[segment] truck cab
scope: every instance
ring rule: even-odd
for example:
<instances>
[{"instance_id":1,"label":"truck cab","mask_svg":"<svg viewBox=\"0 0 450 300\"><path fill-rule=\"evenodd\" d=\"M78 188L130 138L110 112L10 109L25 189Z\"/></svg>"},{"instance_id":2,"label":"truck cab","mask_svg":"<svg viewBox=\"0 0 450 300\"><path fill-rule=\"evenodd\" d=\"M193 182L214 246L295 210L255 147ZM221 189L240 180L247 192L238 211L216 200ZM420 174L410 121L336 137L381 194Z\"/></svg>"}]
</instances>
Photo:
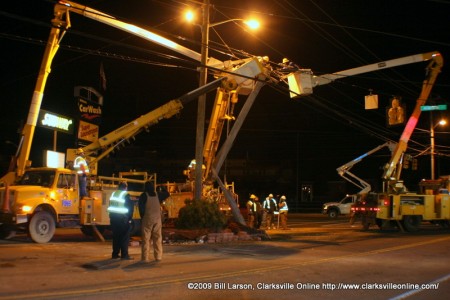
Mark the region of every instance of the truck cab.
<instances>
[{"instance_id":1,"label":"truck cab","mask_svg":"<svg viewBox=\"0 0 450 300\"><path fill-rule=\"evenodd\" d=\"M17 183L0 188L0 206L2 210L0 213L0 235L4 236L9 234L13 231L27 229L32 239L38 242L47 242L53 235L55 230L56 224L63 225L67 222L78 221L80 206L79 191L77 174L71 170L63 168L50 168L45 167L28 169Z\"/></svg>"},{"instance_id":2,"label":"truck cab","mask_svg":"<svg viewBox=\"0 0 450 300\"><path fill-rule=\"evenodd\" d=\"M337 202L328 202L323 204L322 214L327 214L331 218L336 218L340 215L346 215L350 214L352 204L353 205L356 201L357 197L356 193L351 195L346 195L341 201Z\"/></svg>"}]
</instances>

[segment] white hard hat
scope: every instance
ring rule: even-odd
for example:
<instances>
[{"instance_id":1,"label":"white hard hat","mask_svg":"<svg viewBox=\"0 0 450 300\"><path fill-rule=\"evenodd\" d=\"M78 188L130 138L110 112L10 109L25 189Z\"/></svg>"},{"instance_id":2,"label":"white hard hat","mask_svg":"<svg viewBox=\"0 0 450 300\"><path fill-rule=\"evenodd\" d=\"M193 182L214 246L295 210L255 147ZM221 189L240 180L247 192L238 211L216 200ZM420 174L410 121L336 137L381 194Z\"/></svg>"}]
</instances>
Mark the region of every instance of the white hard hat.
<instances>
[{"instance_id":1,"label":"white hard hat","mask_svg":"<svg viewBox=\"0 0 450 300\"><path fill-rule=\"evenodd\" d=\"M283 197L282 195L280 199L285 200L286 200L286 198L283 194Z\"/></svg>"},{"instance_id":2,"label":"white hard hat","mask_svg":"<svg viewBox=\"0 0 450 300\"><path fill-rule=\"evenodd\" d=\"M273 198L273 194L269 194L269 198Z\"/></svg>"}]
</instances>

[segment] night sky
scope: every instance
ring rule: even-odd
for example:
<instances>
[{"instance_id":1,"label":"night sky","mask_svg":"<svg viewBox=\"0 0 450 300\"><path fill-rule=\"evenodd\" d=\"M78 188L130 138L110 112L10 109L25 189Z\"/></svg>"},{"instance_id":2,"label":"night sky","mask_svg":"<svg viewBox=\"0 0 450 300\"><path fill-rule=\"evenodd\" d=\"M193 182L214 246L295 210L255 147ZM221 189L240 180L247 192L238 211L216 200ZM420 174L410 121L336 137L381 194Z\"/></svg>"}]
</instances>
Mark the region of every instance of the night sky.
<instances>
[{"instance_id":1,"label":"night sky","mask_svg":"<svg viewBox=\"0 0 450 300\"><path fill-rule=\"evenodd\" d=\"M433 51L440 51L446 61L450 56L450 1L415 1L307 0L223 1L211 0L211 23L236 18L258 17L263 26L256 32L249 32L233 22L210 28L210 56L225 61L231 52L236 57L267 56L275 69L285 56L301 67L310 69L317 75L331 73L386 60ZM341 180L334 169L389 140L397 141L403 128L386 126L386 109L393 95L401 97L409 115L419 94L427 63L418 63L392 69L349 77L314 89L313 95L290 100L286 84L267 84L260 93L241 130L230 154L229 159L245 160L260 164L295 163L300 181L326 181ZM101 132L101 136L198 86L198 63L168 50L102 24L71 13L72 26L63 38L60 49L54 60L41 108L70 117L75 112L73 90L75 86L91 86L100 90L99 67L103 64L107 79ZM9 1L0 8L1 72L1 98L3 116L0 120L1 167L5 170L19 140L18 130L26 118L53 15L53 2L44 0ZM199 26L185 24L181 14L187 6L195 7L195 2L186 0L99 0L95 1L75 1L158 33L199 53L201 35ZM172 159L188 163L195 155L195 128L197 105L194 101L187 104L179 116L163 121L137 137L136 142L121 151L120 156L132 156L142 149L155 160ZM414 134L408 152L419 159L419 172L404 171L405 180L416 181L429 175L429 155L417 155L429 147L429 136L421 131ZM438 175L449 174L450 158L449 128L436 128L437 169ZM385 150L370 157L354 170L364 178L381 177L380 167L389 160L389 153ZM428 103L448 105L450 93L450 73L445 63ZM42 150L52 148L53 132L37 127L31 157L35 166L41 164ZM379 96L379 110L365 110L363 98L371 92ZM63 152L74 144L74 136L60 133L58 137L58 150ZM418 128L430 128L430 113L423 113ZM433 113L434 121L449 114L446 110ZM240 95L236 111L240 109L246 98ZM138 164L130 167L157 172ZM208 95L208 104L214 101L214 92ZM211 111L208 105L206 119ZM183 174L181 169L172 173ZM171 181L179 178L162 178Z\"/></svg>"}]
</instances>

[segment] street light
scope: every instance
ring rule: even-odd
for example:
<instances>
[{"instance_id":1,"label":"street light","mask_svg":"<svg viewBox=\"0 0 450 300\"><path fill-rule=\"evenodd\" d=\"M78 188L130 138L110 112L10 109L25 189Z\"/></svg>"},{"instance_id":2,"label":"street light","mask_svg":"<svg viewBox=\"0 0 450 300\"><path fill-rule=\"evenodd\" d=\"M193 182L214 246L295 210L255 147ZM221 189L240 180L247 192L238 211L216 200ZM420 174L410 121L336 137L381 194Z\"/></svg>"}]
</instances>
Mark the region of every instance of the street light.
<instances>
[{"instance_id":1,"label":"street light","mask_svg":"<svg viewBox=\"0 0 450 300\"><path fill-rule=\"evenodd\" d=\"M430 121L430 157L431 157L430 161L431 165L431 180L435 180L435 133L434 129L439 125L443 126L447 124L447 121L443 119L438 122L437 124L433 124L433 119L431 116Z\"/></svg>"},{"instance_id":2,"label":"street light","mask_svg":"<svg viewBox=\"0 0 450 300\"><path fill-rule=\"evenodd\" d=\"M198 99L196 136L195 161L195 180L194 199L200 200L202 195L203 159L204 136L206 103L206 94L201 94ZM255 28L259 27L259 22L252 20L246 21L243 19L231 19L215 23L209 23L209 18L210 0L204 0L202 6L202 17L201 32L202 36L201 43L201 51L199 87L204 86L207 82L207 66L209 43L209 28L226 23L236 21L244 21L245 24L251 28ZM185 14L186 19L192 22L196 16L190 11Z\"/></svg>"}]
</instances>

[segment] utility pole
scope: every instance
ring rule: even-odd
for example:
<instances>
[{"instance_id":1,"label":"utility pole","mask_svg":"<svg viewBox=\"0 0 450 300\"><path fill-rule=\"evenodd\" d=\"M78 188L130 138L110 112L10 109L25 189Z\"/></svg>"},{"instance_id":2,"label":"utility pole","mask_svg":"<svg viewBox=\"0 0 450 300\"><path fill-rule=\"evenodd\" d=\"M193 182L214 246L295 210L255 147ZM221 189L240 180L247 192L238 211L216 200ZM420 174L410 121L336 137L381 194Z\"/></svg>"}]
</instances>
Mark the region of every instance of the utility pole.
<instances>
[{"instance_id":1,"label":"utility pole","mask_svg":"<svg viewBox=\"0 0 450 300\"><path fill-rule=\"evenodd\" d=\"M202 170L203 162L204 133L206 104L206 94L201 94L198 99L197 122L196 135L195 164L195 200L200 200L202 195L202 188L203 174ZM204 0L202 8L202 17L203 17L201 29L202 38L201 45L201 60L199 86L201 87L207 83L207 67L206 69L208 55L209 37L209 18L210 0Z\"/></svg>"}]
</instances>

